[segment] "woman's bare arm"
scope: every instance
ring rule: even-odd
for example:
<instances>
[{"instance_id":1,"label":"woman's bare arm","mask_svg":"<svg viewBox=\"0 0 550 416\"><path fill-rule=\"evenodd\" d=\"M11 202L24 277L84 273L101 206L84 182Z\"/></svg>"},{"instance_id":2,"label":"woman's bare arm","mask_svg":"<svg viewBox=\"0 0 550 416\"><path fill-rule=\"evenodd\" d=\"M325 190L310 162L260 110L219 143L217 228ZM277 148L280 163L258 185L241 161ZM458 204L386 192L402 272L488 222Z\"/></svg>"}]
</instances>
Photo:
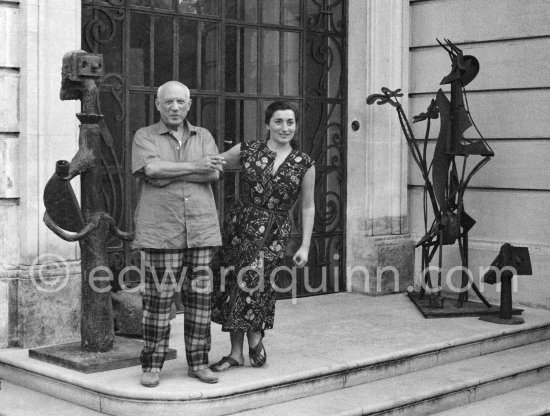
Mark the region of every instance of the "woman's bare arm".
<instances>
[{"instance_id":1,"label":"woman's bare arm","mask_svg":"<svg viewBox=\"0 0 550 416\"><path fill-rule=\"evenodd\" d=\"M226 163L223 167L232 169L240 167L240 159L241 143L237 144L225 152L219 155L224 159Z\"/></svg>"},{"instance_id":2,"label":"woman's bare arm","mask_svg":"<svg viewBox=\"0 0 550 416\"><path fill-rule=\"evenodd\" d=\"M302 242L300 247L292 258L297 266L302 267L307 263L311 237L313 229L315 212L314 198L315 178L315 167L311 166L306 173L302 181L301 188L302 227Z\"/></svg>"}]
</instances>

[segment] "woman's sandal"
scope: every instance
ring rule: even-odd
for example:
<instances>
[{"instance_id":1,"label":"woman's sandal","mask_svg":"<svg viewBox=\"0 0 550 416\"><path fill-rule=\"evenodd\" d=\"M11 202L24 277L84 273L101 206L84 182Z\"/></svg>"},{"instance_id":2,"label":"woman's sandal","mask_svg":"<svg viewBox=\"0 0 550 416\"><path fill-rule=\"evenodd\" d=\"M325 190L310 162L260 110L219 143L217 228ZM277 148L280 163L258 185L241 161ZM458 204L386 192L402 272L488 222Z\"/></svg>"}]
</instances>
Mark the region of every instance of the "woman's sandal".
<instances>
[{"instance_id":1,"label":"woman's sandal","mask_svg":"<svg viewBox=\"0 0 550 416\"><path fill-rule=\"evenodd\" d=\"M264 346L262 341L265 335L264 331L261 329L261 335L260 339L258 343L255 347L249 347L249 356L250 362L253 367L261 367L266 364L267 358L267 354Z\"/></svg>"},{"instance_id":2,"label":"woman's sandal","mask_svg":"<svg viewBox=\"0 0 550 416\"><path fill-rule=\"evenodd\" d=\"M225 356L218 362L214 364L210 365L210 369L215 372L221 372L226 371L233 367L239 367L243 365L239 363L235 360L235 359L229 356ZM219 369L222 366L227 363L229 366L223 370Z\"/></svg>"}]
</instances>

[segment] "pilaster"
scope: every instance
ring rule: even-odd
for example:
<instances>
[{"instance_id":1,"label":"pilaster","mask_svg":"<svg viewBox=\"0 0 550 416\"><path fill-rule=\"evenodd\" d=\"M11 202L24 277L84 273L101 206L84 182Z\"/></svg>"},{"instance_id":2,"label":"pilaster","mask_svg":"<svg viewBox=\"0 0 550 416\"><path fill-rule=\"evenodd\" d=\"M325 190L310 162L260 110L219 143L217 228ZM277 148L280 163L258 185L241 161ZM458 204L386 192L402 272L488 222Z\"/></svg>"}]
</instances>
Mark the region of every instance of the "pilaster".
<instances>
[{"instance_id":1,"label":"pilaster","mask_svg":"<svg viewBox=\"0 0 550 416\"><path fill-rule=\"evenodd\" d=\"M76 101L62 102L59 97L61 82L61 71L62 57L66 52L80 48L81 6L80 1L64 0L27 0L21 3L22 43L20 103L21 123L21 135L19 157L21 193L21 265L30 265L37 261L41 263L41 257L53 255L68 261L73 260L77 257L77 244L68 243L55 236L43 223L44 208L42 195L46 183L55 171L55 161L62 159L71 160L78 148L78 121L74 115L80 110Z\"/></svg>"},{"instance_id":2,"label":"pilaster","mask_svg":"<svg viewBox=\"0 0 550 416\"><path fill-rule=\"evenodd\" d=\"M19 1L5 1L0 3L0 92L0 152L0 347L7 347L10 336L10 310L12 281L9 277L9 272L19 260L19 201L20 191L18 181L18 162L20 135L20 112L18 107L20 82L20 21L21 17Z\"/></svg>"},{"instance_id":3,"label":"pilaster","mask_svg":"<svg viewBox=\"0 0 550 416\"><path fill-rule=\"evenodd\" d=\"M348 288L373 294L404 290L413 283L414 263L414 246L408 233L407 214L407 171L408 149L403 139L396 112L387 106L366 106L366 96L380 91L382 87L407 89L408 75L408 2L400 0L351 0L349 4L349 19L348 60L349 65L348 116L348 199L347 248ZM399 277L399 285L383 284L375 271L394 267ZM359 267L369 271L365 281L349 271ZM359 129L352 128L353 121L359 122ZM402 102L406 109L406 96ZM357 192L358 188L365 192Z\"/></svg>"},{"instance_id":4,"label":"pilaster","mask_svg":"<svg viewBox=\"0 0 550 416\"><path fill-rule=\"evenodd\" d=\"M55 162L60 159L71 159L78 148L78 121L74 115L80 110L77 102L63 102L59 99L62 57L67 51L80 49L81 1L67 0L5 0L0 2L0 89L3 93L0 101L0 347L13 346L24 347L49 344L72 339L77 335L80 311L79 287L80 279L77 244L64 242L46 228L42 220L44 209L42 194L46 183L55 170Z\"/></svg>"}]
</instances>

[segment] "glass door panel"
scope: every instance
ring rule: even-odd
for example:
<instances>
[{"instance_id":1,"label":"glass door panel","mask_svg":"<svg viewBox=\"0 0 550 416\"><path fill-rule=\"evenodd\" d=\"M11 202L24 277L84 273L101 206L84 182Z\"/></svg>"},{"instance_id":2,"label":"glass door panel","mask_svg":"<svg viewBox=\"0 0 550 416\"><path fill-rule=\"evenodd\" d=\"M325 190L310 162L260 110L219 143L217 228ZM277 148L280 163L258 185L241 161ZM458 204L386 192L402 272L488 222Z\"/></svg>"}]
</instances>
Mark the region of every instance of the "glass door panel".
<instances>
[{"instance_id":1,"label":"glass door panel","mask_svg":"<svg viewBox=\"0 0 550 416\"><path fill-rule=\"evenodd\" d=\"M225 118L224 151L228 149L244 140L250 141L258 139L258 121L257 100L238 100L228 99L225 103Z\"/></svg>"},{"instance_id":2,"label":"glass door panel","mask_svg":"<svg viewBox=\"0 0 550 416\"><path fill-rule=\"evenodd\" d=\"M257 22L258 4L258 0L226 0L225 5L225 17L228 19L240 20L248 22Z\"/></svg>"},{"instance_id":3,"label":"glass door panel","mask_svg":"<svg viewBox=\"0 0 550 416\"><path fill-rule=\"evenodd\" d=\"M200 98L200 119L198 125L205 128L211 132L214 137L218 137L219 117L219 98L206 98L202 97L204 98Z\"/></svg>"},{"instance_id":4,"label":"glass door panel","mask_svg":"<svg viewBox=\"0 0 550 416\"><path fill-rule=\"evenodd\" d=\"M301 22L301 0L262 0L262 22L269 24L279 24L293 26L300 26Z\"/></svg>"},{"instance_id":5,"label":"glass door panel","mask_svg":"<svg viewBox=\"0 0 550 416\"><path fill-rule=\"evenodd\" d=\"M201 42L201 77L202 81L199 87L204 90L217 90L219 86L219 71L220 73L218 48L219 42L219 23L205 23L202 25Z\"/></svg>"},{"instance_id":6,"label":"glass door panel","mask_svg":"<svg viewBox=\"0 0 550 416\"><path fill-rule=\"evenodd\" d=\"M178 9L180 13L187 13L203 15L208 15L217 16L219 13L219 7L221 2L218 0L178 0Z\"/></svg>"},{"instance_id":7,"label":"glass door panel","mask_svg":"<svg viewBox=\"0 0 550 416\"><path fill-rule=\"evenodd\" d=\"M150 0L129 0L132 7L133 6L138 6L150 8L151 7L151 3Z\"/></svg>"},{"instance_id":8,"label":"glass door panel","mask_svg":"<svg viewBox=\"0 0 550 416\"><path fill-rule=\"evenodd\" d=\"M283 0L283 13L282 22L284 25L297 26L301 25L301 0Z\"/></svg>"},{"instance_id":9,"label":"glass door panel","mask_svg":"<svg viewBox=\"0 0 550 416\"><path fill-rule=\"evenodd\" d=\"M173 20L171 17L159 16L154 18L154 86L157 87L173 79L173 51L174 47L173 24Z\"/></svg>"},{"instance_id":10,"label":"glass door panel","mask_svg":"<svg viewBox=\"0 0 550 416\"><path fill-rule=\"evenodd\" d=\"M262 59L261 63L262 67L262 93L270 95L279 95L280 71L280 32L275 30L264 30L262 32Z\"/></svg>"},{"instance_id":11,"label":"glass door panel","mask_svg":"<svg viewBox=\"0 0 550 416\"><path fill-rule=\"evenodd\" d=\"M152 115L154 111L154 95L145 93L139 93L135 92L130 94L129 99L129 110L132 116L129 120L129 125L130 133L133 137L136 131L141 127L149 125L153 123Z\"/></svg>"},{"instance_id":12,"label":"glass door panel","mask_svg":"<svg viewBox=\"0 0 550 416\"><path fill-rule=\"evenodd\" d=\"M155 9L166 10L172 10L173 8L173 1L171 0L152 0L150 2Z\"/></svg>"},{"instance_id":13,"label":"glass door panel","mask_svg":"<svg viewBox=\"0 0 550 416\"><path fill-rule=\"evenodd\" d=\"M200 5L200 14L205 15L207 15L218 16L221 3L219 0L199 0L198 2Z\"/></svg>"},{"instance_id":14,"label":"glass door panel","mask_svg":"<svg viewBox=\"0 0 550 416\"><path fill-rule=\"evenodd\" d=\"M262 23L273 24L280 24L281 9L280 0L262 0Z\"/></svg>"},{"instance_id":15,"label":"glass door panel","mask_svg":"<svg viewBox=\"0 0 550 416\"><path fill-rule=\"evenodd\" d=\"M128 72L128 80L131 85L142 86L151 85L151 23L152 19L151 16L139 13L132 13L130 21L130 48L128 52L128 57L129 65L132 70Z\"/></svg>"},{"instance_id":16,"label":"glass door panel","mask_svg":"<svg viewBox=\"0 0 550 416\"><path fill-rule=\"evenodd\" d=\"M236 92L248 94L255 94L257 90L258 74L257 69L258 65L257 60L257 29L247 28L241 28L233 26L227 26L225 33L225 92Z\"/></svg>"},{"instance_id":17,"label":"glass door panel","mask_svg":"<svg viewBox=\"0 0 550 416\"><path fill-rule=\"evenodd\" d=\"M193 89L197 88L197 83L198 79L197 72L198 42L198 20L183 19L179 19L179 40L178 44L179 66L179 80L190 88Z\"/></svg>"},{"instance_id":18,"label":"glass door panel","mask_svg":"<svg viewBox=\"0 0 550 416\"><path fill-rule=\"evenodd\" d=\"M296 32L282 32L282 46L281 50L282 56L282 76L282 95L291 96L298 96L300 93L300 34Z\"/></svg>"}]
</instances>

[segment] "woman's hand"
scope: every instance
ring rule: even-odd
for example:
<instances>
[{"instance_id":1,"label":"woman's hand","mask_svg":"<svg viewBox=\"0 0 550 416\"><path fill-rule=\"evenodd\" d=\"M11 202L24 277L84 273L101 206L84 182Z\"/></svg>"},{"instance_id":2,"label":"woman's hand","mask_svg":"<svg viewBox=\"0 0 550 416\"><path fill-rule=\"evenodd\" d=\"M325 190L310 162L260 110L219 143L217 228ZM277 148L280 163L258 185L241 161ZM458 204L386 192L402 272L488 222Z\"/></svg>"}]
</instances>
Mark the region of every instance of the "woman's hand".
<instances>
[{"instance_id":1,"label":"woman's hand","mask_svg":"<svg viewBox=\"0 0 550 416\"><path fill-rule=\"evenodd\" d=\"M293 257L293 262L294 262L296 266L300 267L300 268L305 266L308 260L309 249L304 247L305 246L301 246L296 252L294 256Z\"/></svg>"},{"instance_id":2,"label":"woman's hand","mask_svg":"<svg viewBox=\"0 0 550 416\"><path fill-rule=\"evenodd\" d=\"M208 155L197 161L193 162L196 173L202 174L206 174L215 171L223 172L223 166L226 162L222 156L218 155Z\"/></svg>"}]
</instances>

